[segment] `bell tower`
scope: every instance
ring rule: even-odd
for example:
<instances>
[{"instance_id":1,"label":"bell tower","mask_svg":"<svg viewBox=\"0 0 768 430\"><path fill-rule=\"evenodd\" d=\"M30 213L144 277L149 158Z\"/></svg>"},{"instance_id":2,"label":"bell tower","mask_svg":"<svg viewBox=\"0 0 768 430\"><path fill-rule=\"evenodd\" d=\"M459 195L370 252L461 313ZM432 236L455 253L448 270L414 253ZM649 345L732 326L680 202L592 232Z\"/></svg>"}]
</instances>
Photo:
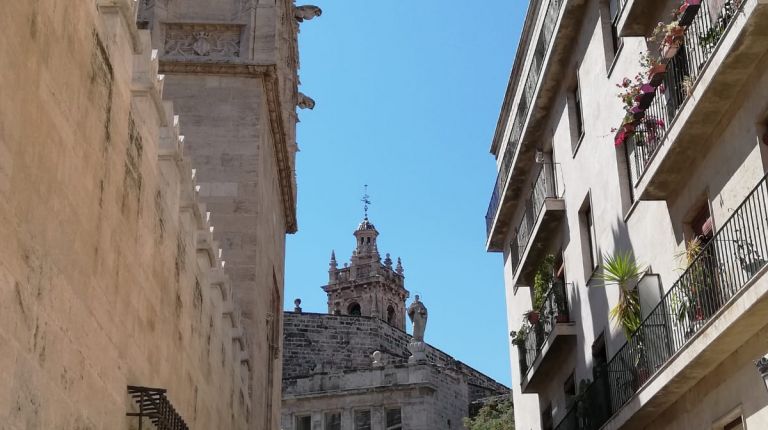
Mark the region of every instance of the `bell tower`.
<instances>
[{"instance_id":1,"label":"bell tower","mask_svg":"<svg viewBox=\"0 0 768 430\"><path fill-rule=\"evenodd\" d=\"M328 312L337 315L352 315L376 317L401 330L405 330L405 300L409 297L409 293L404 287L404 273L401 261L397 259L397 265L393 269L393 262L388 253L382 263L378 249L377 240L379 233L368 218L366 209L366 216L353 233L356 243L349 264L344 264L343 268L338 267L335 252L332 252L329 267L329 283L322 287L328 297Z\"/></svg>"}]
</instances>

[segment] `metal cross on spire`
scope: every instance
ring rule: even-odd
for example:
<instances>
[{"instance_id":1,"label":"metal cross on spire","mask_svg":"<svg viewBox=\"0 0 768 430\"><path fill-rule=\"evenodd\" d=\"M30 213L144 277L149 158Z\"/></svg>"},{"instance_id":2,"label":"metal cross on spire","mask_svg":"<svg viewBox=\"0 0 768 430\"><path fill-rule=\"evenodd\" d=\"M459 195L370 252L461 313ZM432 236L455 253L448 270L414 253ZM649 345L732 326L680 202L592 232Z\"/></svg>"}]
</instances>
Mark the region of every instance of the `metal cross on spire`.
<instances>
[{"instance_id":1,"label":"metal cross on spire","mask_svg":"<svg viewBox=\"0 0 768 430\"><path fill-rule=\"evenodd\" d=\"M372 203L369 196L367 191L368 187L367 183L364 187L365 187L364 195L363 196L361 200L364 204L364 210L365 218L367 221L368 217L368 211L369 207Z\"/></svg>"}]
</instances>

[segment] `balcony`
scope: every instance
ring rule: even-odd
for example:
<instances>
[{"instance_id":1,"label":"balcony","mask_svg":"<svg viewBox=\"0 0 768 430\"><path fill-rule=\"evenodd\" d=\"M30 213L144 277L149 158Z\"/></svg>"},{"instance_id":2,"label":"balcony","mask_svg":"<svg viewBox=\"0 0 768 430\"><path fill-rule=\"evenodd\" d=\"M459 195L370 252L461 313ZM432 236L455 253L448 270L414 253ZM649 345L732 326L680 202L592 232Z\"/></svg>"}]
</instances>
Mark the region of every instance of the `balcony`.
<instances>
[{"instance_id":1,"label":"balcony","mask_svg":"<svg viewBox=\"0 0 768 430\"><path fill-rule=\"evenodd\" d=\"M635 200L663 200L675 195L686 182L692 170L708 153L717 140L709 138L719 124L712 118L721 118L739 95L741 89L761 57L768 49L768 33L764 29L764 24L768 19L768 4L762 4L755 0L726 0L717 14L704 2L686 32L684 42L675 56L668 64L664 84L657 89L653 100L633 135L624 145Z\"/></svg>"},{"instance_id":2,"label":"balcony","mask_svg":"<svg viewBox=\"0 0 768 430\"><path fill-rule=\"evenodd\" d=\"M504 151L499 156L501 160L498 173L485 218L487 233L487 250L498 252L504 250L504 241L509 229L508 217L512 215L520 198L525 195L525 190L520 185L530 172L529 167L533 164L534 144L544 131L543 125L561 80L572 40L578 33L585 0L544 0L541 7L544 14L543 21L537 38L531 38L530 45L534 50L526 75L521 78L522 86L510 86L506 99L515 98L509 91L520 91L520 96L514 114L502 110L500 124L506 123L506 115L513 115L513 120ZM516 83L514 75L511 82Z\"/></svg>"},{"instance_id":3,"label":"balcony","mask_svg":"<svg viewBox=\"0 0 768 430\"><path fill-rule=\"evenodd\" d=\"M544 257L548 250L547 246L559 233L559 227L565 216L565 203L563 199L563 190L559 189L557 180L558 164L539 164L539 169L524 207L522 219L515 230L516 233L510 244L510 261L515 285L521 283L530 285L536 264Z\"/></svg>"},{"instance_id":4,"label":"balcony","mask_svg":"<svg viewBox=\"0 0 768 430\"><path fill-rule=\"evenodd\" d=\"M619 0L620 14L617 27L621 37L632 37L647 36L652 30L662 16L667 14L666 10L669 3L668 0Z\"/></svg>"},{"instance_id":5,"label":"balcony","mask_svg":"<svg viewBox=\"0 0 768 430\"><path fill-rule=\"evenodd\" d=\"M768 177L764 177L710 240L652 311L645 318L640 327L604 367L596 370L596 378L577 399L556 430L596 430L600 428L642 428L682 395L766 325L765 316L768 312L768 259Z\"/></svg>"},{"instance_id":6,"label":"balcony","mask_svg":"<svg viewBox=\"0 0 768 430\"><path fill-rule=\"evenodd\" d=\"M544 384L548 382L547 375L551 374L562 362L564 358L576 345L576 326L570 319L567 303L566 287L562 282L556 281L550 288L538 313L538 321L528 324L524 342L518 345L521 375L521 387L523 393L532 393L539 392Z\"/></svg>"}]
</instances>

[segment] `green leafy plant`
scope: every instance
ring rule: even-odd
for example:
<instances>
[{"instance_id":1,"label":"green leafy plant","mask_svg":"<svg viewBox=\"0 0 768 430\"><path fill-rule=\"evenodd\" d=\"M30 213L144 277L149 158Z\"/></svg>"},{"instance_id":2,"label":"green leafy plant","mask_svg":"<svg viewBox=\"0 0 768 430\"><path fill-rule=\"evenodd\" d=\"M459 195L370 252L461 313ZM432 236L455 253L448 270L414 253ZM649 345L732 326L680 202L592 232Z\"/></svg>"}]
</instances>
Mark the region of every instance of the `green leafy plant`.
<instances>
[{"instance_id":1,"label":"green leafy plant","mask_svg":"<svg viewBox=\"0 0 768 430\"><path fill-rule=\"evenodd\" d=\"M503 400L490 402L482 407L474 418L464 418L463 423L468 430L515 430L514 417L514 407L511 399L507 398Z\"/></svg>"},{"instance_id":2,"label":"green leafy plant","mask_svg":"<svg viewBox=\"0 0 768 430\"><path fill-rule=\"evenodd\" d=\"M602 272L597 277L605 283L601 286L617 285L619 289L619 302L610 310L610 317L621 327L628 338L639 328L641 320L639 296L636 286L646 269L638 264L630 252L620 252L614 255L603 257Z\"/></svg>"},{"instance_id":3,"label":"green leafy plant","mask_svg":"<svg viewBox=\"0 0 768 430\"><path fill-rule=\"evenodd\" d=\"M550 287L551 287L554 277L554 267L555 255L549 254L543 260L538 267L534 277L534 291L533 306L534 310L539 310L543 304Z\"/></svg>"},{"instance_id":4,"label":"green leafy plant","mask_svg":"<svg viewBox=\"0 0 768 430\"><path fill-rule=\"evenodd\" d=\"M519 346L524 346L528 334L531 327L525 321L518 331L514 332L512 340L512 344Z\"/></svg>"}]
</instances>

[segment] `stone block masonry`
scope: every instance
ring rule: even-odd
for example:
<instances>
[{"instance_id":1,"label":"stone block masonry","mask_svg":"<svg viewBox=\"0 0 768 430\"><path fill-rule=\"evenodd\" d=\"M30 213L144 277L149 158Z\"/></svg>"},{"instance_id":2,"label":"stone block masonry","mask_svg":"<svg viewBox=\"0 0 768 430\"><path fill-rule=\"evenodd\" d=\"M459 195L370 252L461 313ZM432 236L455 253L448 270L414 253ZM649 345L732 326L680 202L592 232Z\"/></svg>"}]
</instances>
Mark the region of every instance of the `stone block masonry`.
<instances>
[{"instance_id":1,"label":"stone block masonry","mask_svg":"<svg viewBox=\"0 0 768 430\"><path fill-rule=\"evenodd\" d=\"M192 429L260 429L249 421L253 407L249 386L252 364L240 314L212 232L208 211L198 198L191 161L184 153L178 116L163 98L164 79L158 75L158 57L151 49L149 32L136 29L134 2L123 0L61 3L53 0L8 3L0 17L6 36L0 39L0 238L0 421L3 429L124 429L136 427L136 419L125 416L133 407L126 390L128 384L167 388L170 401Z\"/></svg>"},{"instance_id":2,"label":"stone block masonry","mask_svg":"<svg viewBox=\"0 0 768 430\"><path fill-rule=\"evenodd\" d=\"M410 353L407 348L411 336L375 317L284 312L283 375L284 388L292 380L304 378L319 373L331 373L370 369L372 363L371 354L375 351L382 351L386 364L399 364L406 363ZM449 369L466 376L469 390L469 402L480 398L507 393L510 389L436 348L428 345L427 354L428 360L440 367Z\"/></svg>"}]
</instances>

